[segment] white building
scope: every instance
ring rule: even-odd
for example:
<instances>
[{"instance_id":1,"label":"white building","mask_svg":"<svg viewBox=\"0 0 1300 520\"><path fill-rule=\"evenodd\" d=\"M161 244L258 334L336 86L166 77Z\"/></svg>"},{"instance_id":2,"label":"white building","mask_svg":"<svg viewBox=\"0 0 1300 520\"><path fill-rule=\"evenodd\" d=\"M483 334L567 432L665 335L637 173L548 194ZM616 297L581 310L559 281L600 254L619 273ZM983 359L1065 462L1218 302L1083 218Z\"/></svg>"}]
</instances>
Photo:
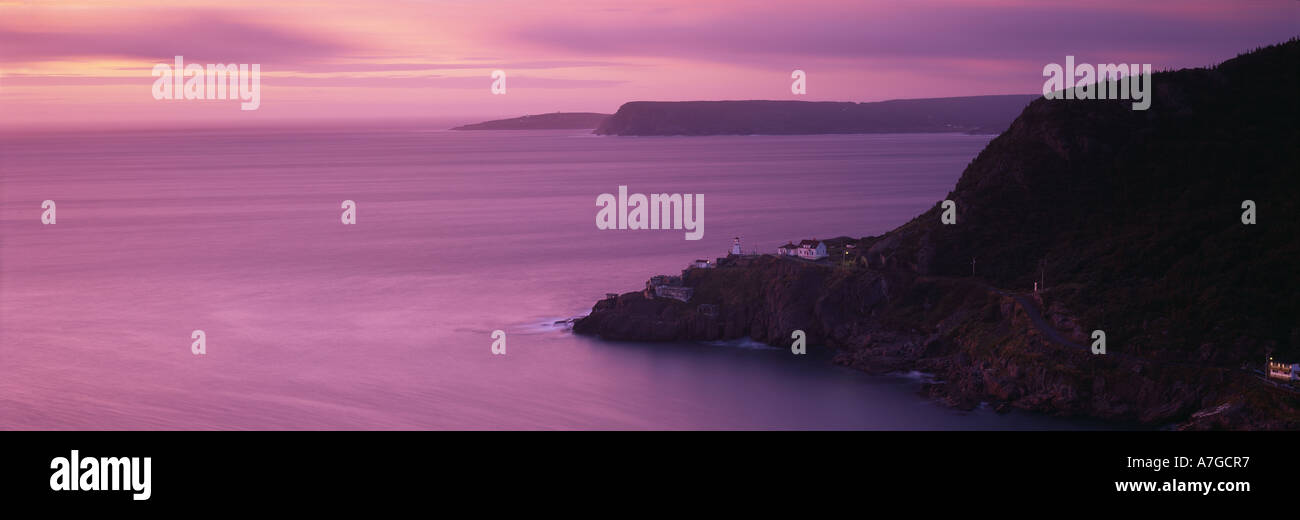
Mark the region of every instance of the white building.
<instances>
[{"instance_id":1,"label":"white building","mask_svg":"<svg viewBox=\"0 0 1300 520\"><path fill-rule=\"evenodd\" d=\"M742 255L742 252L739 237L735 237L733 244L730 251L730 255L738 255L736 256Z\"/></svg>"},{"instance_id":2,"label":"white building","mask_svg":"<svg viewBox=\"0 0 1300 520\"><path fill-rule=\"evenodd\" d=\"M803 240L798 244L788 243L778 248L776 253L780 255L795 256L809 260L816 260L828 257L826 243L812 238L812 240Z\"/></svg>"},{"instance_id":3,"label":"white building","mask_svg":"<svg viewBox=\"0 0 1300 520\"><path fill-rule=\"evenodd\" d=\"M827 248L825 243L814 239L801 241L797 254L802 258L813 260L824 258L828 256Z\"/></svg>"},{"instance_id":4,"label":"white building","mask_svg":"<svg viewBox=\"0 0 1300 520\"><path fill-rule=\"evenodd\" d=\"M705 269L713 267L707 259L698 259L690 264L689 268L696 268Z\"/></svg>"}]
</instances>

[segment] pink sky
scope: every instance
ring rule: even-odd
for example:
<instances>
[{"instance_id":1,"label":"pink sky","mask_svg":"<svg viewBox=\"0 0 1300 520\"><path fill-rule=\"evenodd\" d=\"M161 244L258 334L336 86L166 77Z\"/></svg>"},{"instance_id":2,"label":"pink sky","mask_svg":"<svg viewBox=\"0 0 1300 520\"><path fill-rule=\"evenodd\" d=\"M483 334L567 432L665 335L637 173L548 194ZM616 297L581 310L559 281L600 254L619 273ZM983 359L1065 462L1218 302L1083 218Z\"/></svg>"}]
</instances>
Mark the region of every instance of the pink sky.
<instances>
[{"instance_id":1,"label":"pink sky","mask_svg":"<svg viewBox=\"0 0 1300 520\"><path fill-rule=\"evenodd\" d=\"M936 0L866 2L792 1L378 1L91 1L31 2L0 0L0 125L21 127L75 124L175 124L282 121L316 119L389 119L469 120L556 111L613 111L630 100L771 99L871 101L902 98L1040 92L1043 65L1074 54L1079 62L1142 62L1163 69L1209 65L1250 49L1300 35L1300 1L1173 0L1065 2L1009 0ZM152 65L171 61L182 54L188 63L259 63L262 69L261 108L242 112L235 101L157 101L150 95ZM808 95L790 94L790 72L796 68L808 73ZM494 68L508 72L508 94L494 97L489 89Z\"/></svg>"}]
</instances>

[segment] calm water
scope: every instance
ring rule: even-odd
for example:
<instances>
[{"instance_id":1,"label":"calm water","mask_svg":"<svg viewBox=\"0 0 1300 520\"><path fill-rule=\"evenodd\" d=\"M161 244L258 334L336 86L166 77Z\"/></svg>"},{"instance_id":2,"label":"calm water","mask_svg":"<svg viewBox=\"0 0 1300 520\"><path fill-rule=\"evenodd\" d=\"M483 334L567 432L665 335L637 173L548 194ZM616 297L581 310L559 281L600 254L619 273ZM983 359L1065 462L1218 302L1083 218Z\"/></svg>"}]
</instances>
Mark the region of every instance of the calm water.
<instances>
[{"instance_id":1,"label":"calm water","mask_svg":"<svg viewBox=\"0 0 1300 520\"><path fill-rule=\"evenodd\" d=\"M830 365L824 352L796 359L786 351L739 343L662 345L607 343L573 335L551 322L584 313L606 292L635 290L652 274L678 272L690 259L720 257L738 234L746 248L770 251L788 239L879 234L941 200L989 136L941 135L647 138L596 137L569 131L460 133L413 128L379 130L315 128L4 135L0 161L0 427L20 429L725 428L1077 428L1081 425L1038 416L956 412L920 398L914 377L874 377ZM705 239L686 242L681 231L599 231L594 226L595 198L624 184L633 192L705 193ZM494 328L507 331L508 356L492 356L489 349ZM358 204L358 225L342 226L340 203L349 198ZM191 331L207 332L207 356L190 354ZM42 200L57 202L57 225L40 225Z\"/></svg>"}]
</instances>

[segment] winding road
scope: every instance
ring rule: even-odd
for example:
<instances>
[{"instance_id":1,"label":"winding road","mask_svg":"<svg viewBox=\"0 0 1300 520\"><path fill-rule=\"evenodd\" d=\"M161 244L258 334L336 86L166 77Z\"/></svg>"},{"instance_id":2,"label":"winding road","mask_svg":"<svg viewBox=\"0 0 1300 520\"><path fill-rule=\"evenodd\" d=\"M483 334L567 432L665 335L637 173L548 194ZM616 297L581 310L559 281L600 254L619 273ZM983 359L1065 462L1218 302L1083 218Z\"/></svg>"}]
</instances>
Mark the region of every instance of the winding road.
<instances>
[{"instance_id":1,"label":"winding road","mask_svg":"<svg viewBox=\"0 0 1300 520\"><path fill-rule=\"evenodd\" d=\"M1016 294L1008 293L1000 289L985 285L986 288L1002 296L1009 296L1022 307L1034 326L1041 332L1046 335L1049 340L1060 345L1077 349L1092 350L1089 346L1074 343L1049 324L1039 311L1036 305L1033 304L1023 296Z\"/></svg>"}]
</instances>

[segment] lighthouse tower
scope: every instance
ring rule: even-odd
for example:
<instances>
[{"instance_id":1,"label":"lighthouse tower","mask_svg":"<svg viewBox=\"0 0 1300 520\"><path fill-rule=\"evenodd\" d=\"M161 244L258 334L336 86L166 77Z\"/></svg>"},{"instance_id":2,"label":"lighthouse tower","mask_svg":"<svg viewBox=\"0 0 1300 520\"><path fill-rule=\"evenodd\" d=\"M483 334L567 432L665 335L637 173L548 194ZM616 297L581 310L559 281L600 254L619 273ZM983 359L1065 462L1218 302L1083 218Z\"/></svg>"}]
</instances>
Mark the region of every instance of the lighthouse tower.
<instances>
[{"instance_id":1,"label":"lighthouse tower","mask_svg":"<svg viewBox=\"0 0 1300 520\"><path fill-rule=\"evenodd\" d=\"M730 255L736 255L738 256L742 254L741 249L740 241L739 237L734 237L733 245L730 251Z\"/></svg>"}]
</instances>

